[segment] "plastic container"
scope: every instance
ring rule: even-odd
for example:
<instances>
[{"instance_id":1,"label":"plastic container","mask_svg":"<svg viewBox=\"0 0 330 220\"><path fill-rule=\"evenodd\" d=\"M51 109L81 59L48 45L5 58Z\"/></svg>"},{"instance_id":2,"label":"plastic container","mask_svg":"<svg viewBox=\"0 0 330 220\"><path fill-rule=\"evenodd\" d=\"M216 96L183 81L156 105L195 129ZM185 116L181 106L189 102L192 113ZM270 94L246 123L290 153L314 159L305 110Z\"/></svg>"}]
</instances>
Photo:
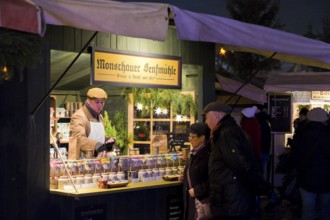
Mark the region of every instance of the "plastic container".
<instances>
[{"instance_id":1,"label":"plastic container","mask_svg":"<svg viewBox=\"0 0 330 220\"><path fill-rule=\"evenodd\" d=\"M64 186L68 184L68 177L66 176L60 176L58 180L58 189L63 190L64 190Z\"/></svg>"}]
</instances>

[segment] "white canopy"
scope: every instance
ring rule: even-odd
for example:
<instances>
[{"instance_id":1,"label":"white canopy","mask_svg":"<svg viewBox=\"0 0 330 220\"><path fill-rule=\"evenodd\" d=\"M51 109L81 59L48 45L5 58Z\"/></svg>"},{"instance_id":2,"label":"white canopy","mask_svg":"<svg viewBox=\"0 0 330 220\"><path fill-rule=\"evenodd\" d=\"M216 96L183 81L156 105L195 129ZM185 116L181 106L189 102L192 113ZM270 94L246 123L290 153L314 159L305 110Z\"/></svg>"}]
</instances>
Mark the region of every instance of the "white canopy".
<instances>
[{"instance_id":1,"label":"white canopy","mask_svg":"<svg viewBox=\"0 0 330 220\"><path fill-rule=\"evenodd\" d=\"M291 62L313 66L317 66L330 69L330 45L327 43L282 31L262 26L240 22L235 20L216 16L192 12L184 10L171 6L171 7L175 14L174 18L178 34L180 39L185 40L211 42L222 44L230 50L251 52L270 57L275 52L277 53L274 58Z\"/></svg>"},{"instance_id":2,"label":"white canopy","mask_svg":"<svg viewBox=\"0 0 330 220\"><path fill-rule=\"evenodd\" d=\"M282 73L270 74L264 85L264 90L268 92L275 92L298 91L330 91L330 72L291 72L289 73Z\"/></svg>"},{"instance_id":3,"label":"white canopy","mask_svg":"<svg viewBox=\"0 0 330 220\"><path fill-rule=\"evenodd\" d=\"M140 38L144 38L156 40L165 40L168 32L168 4L148 3L126 3L108 0L32 0L38 5L43 8L45 19L47 24L69 26L84 29L116 34L121 35Z\"/></svg>"},{"instance_id":4,"label":"white canopy","mask_svg":"<svg viewBox=\"0 0 330 220\"><path fill-rule=\"evenodd\" d=\"M277 53L274 58L296 63L326 68L330 69L330 45L326 43L286 32L258 25L249 24L226 18L184 10L177 7L165 4L151 3L146 3L120 2L108 0L25 0L14 0L13 2L33 2L38 8L42 8L46 24L61 25L133 37L144 38L155 40L165 40L167 36L169 16L169 6L174 14L174 18L179 39L183 40L212 42L223 45L230 49L235 50L257 53L265 56L269 56L275 52ZM17 17L22 17L20 13L12 13ZM5 2L11 2L7 0L0 0L1 5ZM1 7L0 14L3 20L3 11ZM0 20L0 26L5 26ZM31 6L30 3L26 7Z\"/></svg>"},{"instance_id":5,"label":"white canopy","mask_svg":"<svg viewBox=\"0 0 330 220\"><path fill-rule=\"evenodd\" d=\"M243 84L243 83L226 77L216 74L217 79L220 84L220 88L225 91L233 93L237 93L237 94L255 101L258 102L263 103L267 102L267 92L251 84L247 84L242 87L241 90L240 88ZM240 90L237 92L238 88Z\"/></svg>"}]
</instances>

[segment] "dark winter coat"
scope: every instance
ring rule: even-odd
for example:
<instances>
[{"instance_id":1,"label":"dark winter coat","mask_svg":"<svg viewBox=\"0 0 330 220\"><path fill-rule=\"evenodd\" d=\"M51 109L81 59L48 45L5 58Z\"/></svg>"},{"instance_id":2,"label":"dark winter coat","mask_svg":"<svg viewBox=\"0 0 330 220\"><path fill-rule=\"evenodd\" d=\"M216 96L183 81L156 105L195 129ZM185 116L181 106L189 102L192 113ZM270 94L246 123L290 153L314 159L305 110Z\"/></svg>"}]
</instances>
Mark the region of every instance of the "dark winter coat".
<instances>
[{"instance_id":1,"label":"dark winter coat","mask_svg":"<svg viewBox=\"0 0 330 220\"><path fill-rule=\"evenodd\" d=\"M209 160L209 177L210 189L211 209L216 219L222 216L238 216L251 215L255 207L255 197L251 191L244 182L244 180L239 178L236 174L249 170L255 165L256 157L248 140L242 129L237 125L235 119L228 115L226 115L220 122L217 130L213 134L213 143L211 147L211 152Z\"/></svg>"},{"instance_id":2,"label":"dark winter coat","mask_svg":"<svg viewBox=\"0 0 330 220\"><path fill-rule=\"evenodd\" d=\"M258 120L260 127L261 134L260 149L262 154L270 154L271 140L271 127L268 117L269 119L269 117L266 112L260 112L255 115L255 116Z\"/></svg>"},{"instance_id":3,"label":"dark winter coat","mask_svg":"<svg viewBox=\"0 0 330 220\"><path fill-rule=\"evenodd\" d=\"M241 120L241 126L244 131L248 134L250 138L252 143L253 149L257 156L261 159L261 151L260 147L261 139L261 132L259 123L257 119L253 117L254 118L248 118L244 116L243 116Z\"/></svg>"},{"instance_id":4,"label":"dark winter coat","mask_svg":"<svg viewBox=\"0 0 330 220\"><path fill-rule=\"evenodd\" d=\"M320 122L309 121L305 126L305 127L295 134L293 140L293 147L291 152L293 161L293 165L297 172L297 182L299 186L307 191L312 192L319 193L330 192L330 133L326 126Z\"/></svg>"},{"instance_id":5,"label":"dark winter coat","mask_svg":"<svg viewBox=\"0 0 330 220\"><path fill-rule=\"evenodd\" d=\"M195 220L195 207L194 198L190 197L188 190L189 190L189 186L187 173L189 168L189 173L191 184L194 189L195 195L199 200L203 200L209 196L208 177L208 163L210 148L210 142L208 144L194 155L192 154L190 158L189 164L185 167L184 174L183 187L184 193L183 191L184 197L184 220Z\"/></svg>"}]
</instances>

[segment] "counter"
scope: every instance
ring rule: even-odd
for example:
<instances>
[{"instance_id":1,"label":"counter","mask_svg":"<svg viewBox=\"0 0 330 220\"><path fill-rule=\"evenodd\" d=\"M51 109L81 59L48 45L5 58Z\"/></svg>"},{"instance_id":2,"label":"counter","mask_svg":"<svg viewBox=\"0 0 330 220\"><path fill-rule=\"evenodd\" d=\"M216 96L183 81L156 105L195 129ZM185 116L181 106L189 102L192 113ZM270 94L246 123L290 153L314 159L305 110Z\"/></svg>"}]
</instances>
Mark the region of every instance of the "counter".
<instances>
[{"instance_id":1,"label":"counter","mask_svg":"<svg viewBox=\"0 0 330 220\"><path fill-rule=\"evenodd\" d=\"M142 182L133 183L129 183L127 186L114 188L105 189L95 188L88 188L82 189L84 188L77 189L78 193L74 190L67 190L51 189L49 193L53 194L72 197L78 198L81 197L109 194L124 192L127 192L141 190L156 188L160 188L167 187L178 186L182 184L178 181L167 181L162 180L158 181Z\"/></svg>"},{"instance_id":2,"label":"counter","mask_svg":"<svg viewBox=\"0 0 330 220\"><path fill-rule=\"evenodd\" d=\"M161 180L158 181L131 183L124 187L105 189L94 188L82 189L78 189L78 193L73 190L62 190L54 189L50 190L51 198L51 205L50 220L84 220L88 219L99 220L116 219L114 220L137 219L155 219L159 220L166 219L182 219L183 210L182 195L182 184L178 181L167 181Z\"/></svg>"}]
</instances>

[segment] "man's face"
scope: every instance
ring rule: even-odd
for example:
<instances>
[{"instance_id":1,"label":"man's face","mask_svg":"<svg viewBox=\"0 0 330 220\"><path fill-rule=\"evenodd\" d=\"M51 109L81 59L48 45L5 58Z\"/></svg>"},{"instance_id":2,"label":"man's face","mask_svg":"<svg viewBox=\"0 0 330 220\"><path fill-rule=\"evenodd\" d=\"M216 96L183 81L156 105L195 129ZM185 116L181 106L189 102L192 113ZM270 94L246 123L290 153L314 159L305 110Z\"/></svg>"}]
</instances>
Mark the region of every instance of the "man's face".
<instances>
[{"instance_id":1,"label":"man's face","mask_svg":"<svg viewBox=\"0 0 330 220\"><path fill-rule=\"evenodd\" d=\"M102 110L105 104L105 100L103 99L88 99L88 102L91 107L95 112L100 113Z\"/></svg>"},{"instance_id":2,"label":"man's face","mask_svg":"<svg viewBox=\"0 0 330 220\"><path fill-rule=\"evenodd\" d=\"M214 129L217 125L220 120L221 120L223 116L224 115L220 112L211 111L209 112L205 115L206 118L205 122L208 126L211 129L209 130L214 130Z\"/></svg>"}]
</instances>

